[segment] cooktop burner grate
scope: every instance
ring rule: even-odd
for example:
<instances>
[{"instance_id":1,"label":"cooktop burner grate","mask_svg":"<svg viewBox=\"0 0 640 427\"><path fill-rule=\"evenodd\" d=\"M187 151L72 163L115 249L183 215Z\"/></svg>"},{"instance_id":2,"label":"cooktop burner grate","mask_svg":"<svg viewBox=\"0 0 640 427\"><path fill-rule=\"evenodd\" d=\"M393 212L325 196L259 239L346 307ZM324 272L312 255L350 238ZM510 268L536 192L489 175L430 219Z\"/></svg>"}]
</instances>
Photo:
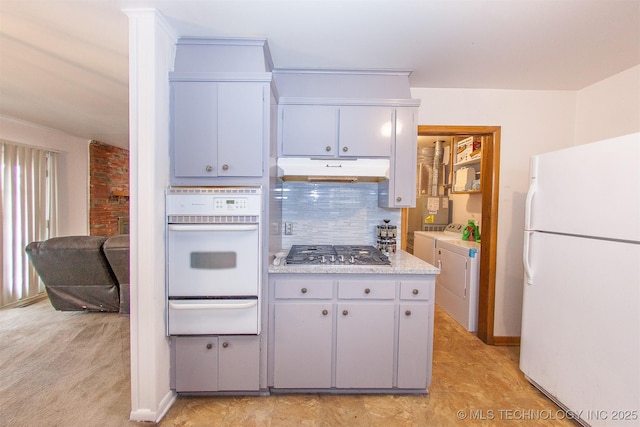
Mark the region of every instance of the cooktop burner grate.
<instances>
[{"instance_id":1,"label":"cooktop burner grate","mask_svg":"<svg viewBox=\"0 0 640 427\"><path fill-rule=\"evenodd\" d=\"M367 245L293 245L290 250L286 259L286 264L313 265L391 265L388 257L375 247Z\"/></svg>"}]
</instances>

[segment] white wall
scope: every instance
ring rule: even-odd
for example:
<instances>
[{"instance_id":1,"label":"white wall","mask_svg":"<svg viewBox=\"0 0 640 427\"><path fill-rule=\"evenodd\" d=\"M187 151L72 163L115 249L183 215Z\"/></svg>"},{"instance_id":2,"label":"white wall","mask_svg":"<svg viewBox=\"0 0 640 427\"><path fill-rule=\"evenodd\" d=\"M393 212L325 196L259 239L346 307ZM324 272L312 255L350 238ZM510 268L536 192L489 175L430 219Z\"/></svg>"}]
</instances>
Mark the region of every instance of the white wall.
<instances>
[{"instance_id":1,"label":"white wall","mask_svg":"<svg viewBox=\"0 0 640 427\"><path fill-rule=\"evenodd\" d=\"M63 133L59 131L0 115L0 139L8 141L59 152L58 158L59 188L59 224L58 231L60 236L71 235L89 235L89 145L90 141Z\"/></svg>"},{"instance_id":2,"label":"white wall","mask_svg":"<svg viewBox=\"0 0 640 427\"><path fill-rule=\"evenodd\" d=\"M640 65L615 75L579 91L577 95L576 121L575 138L576 145L597 141L640 131Z\"/></svg>"},{"instance_id":3,"label":"white wall","mask_svg":"<svg viewBox=\"0 0 640 427\"><path fill-rule=\"evenodd\" d=\"M474 220L476 224L481 227L482 223L481 221L482 207L482 196L479 194L453 194L449 196L452 203L452 223L456 223L466 225L469 220Z\"/></svg>"},{"instance_id":4,"label":"white wall","mask_svg":"<svg viewBox=\"0 0 640 427\"><path fill-rule=\"evenodd\" d=\"M131 391L132 408L130 418L134 421L158 421L170 407L176 395L170 389L170 349L165 327L165 219L164 192L169 183L169 91L168 72L172 70L174 61L176 36L159 13L152 9L126 10L129 17L130 86L130 178L131 204L130 208L131 264Z\"/></svg>"},{"instance_id":5,"label":"white wall","mask_svg":"<svg viewBox=\"0 0 640 427\"><path fill-rule=\"evenodd\" d=\"M533 91L412 88L412 97L421 99L418 125L481 125L501 127L501 145L496 282L496 301L494 336L520 336L523 279L522 254L524 227L524 201L528 183L529 156L573 145L577 93L572 91Z\"/></svg>"}]
</instances>

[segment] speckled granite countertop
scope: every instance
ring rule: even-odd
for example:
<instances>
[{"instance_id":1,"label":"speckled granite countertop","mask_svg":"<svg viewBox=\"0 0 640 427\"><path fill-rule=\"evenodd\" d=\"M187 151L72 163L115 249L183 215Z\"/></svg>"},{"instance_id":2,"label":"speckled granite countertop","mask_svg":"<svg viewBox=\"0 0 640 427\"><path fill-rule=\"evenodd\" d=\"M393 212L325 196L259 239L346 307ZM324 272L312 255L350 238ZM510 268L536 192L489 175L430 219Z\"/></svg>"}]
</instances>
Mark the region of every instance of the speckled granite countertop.
<instances>
[{"instance_id":1,"label":"speckled granite countertop","mask_svg":"<svg viewBox=\"0 0 640 427\"><path fill-rule=\"evenodd\" d=\"M290 265L284 264L277 266L270 264L268 272L273 274L282 273L287 273L291 274L296 273L310 274L317 273L346 274L378 274L399 275L422 274L431 275L440 273L439 269L407 252L401 250L396 253L389 256L392 265L369 265L365 266L343 265Z\"/></svg>"}]
</instances>

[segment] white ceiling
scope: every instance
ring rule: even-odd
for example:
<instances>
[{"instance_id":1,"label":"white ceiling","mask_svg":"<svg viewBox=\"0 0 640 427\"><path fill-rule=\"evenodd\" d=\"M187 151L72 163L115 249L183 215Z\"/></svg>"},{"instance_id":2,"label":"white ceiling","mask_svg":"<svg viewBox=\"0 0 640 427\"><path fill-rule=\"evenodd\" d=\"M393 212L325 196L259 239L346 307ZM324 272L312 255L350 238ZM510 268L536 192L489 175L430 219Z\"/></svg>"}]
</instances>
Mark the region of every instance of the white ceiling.
<instances>
[{"instance_id":1,"label":"white ceiling","mask_svg":"<svg viewBox=\"0 0 640 427\"><path fill-rule=\"evenodd\" d=\"M128 20L122 9L126 7L157 7L180 35L203 36L267 37L276 68L359 68L412 69L411 87L555 90L578 90L605 78L640 64L640 0L264 0L0 0L0 114L61 130L69 134L124 147L128 146Z\"/></svg>"}]
</instances>

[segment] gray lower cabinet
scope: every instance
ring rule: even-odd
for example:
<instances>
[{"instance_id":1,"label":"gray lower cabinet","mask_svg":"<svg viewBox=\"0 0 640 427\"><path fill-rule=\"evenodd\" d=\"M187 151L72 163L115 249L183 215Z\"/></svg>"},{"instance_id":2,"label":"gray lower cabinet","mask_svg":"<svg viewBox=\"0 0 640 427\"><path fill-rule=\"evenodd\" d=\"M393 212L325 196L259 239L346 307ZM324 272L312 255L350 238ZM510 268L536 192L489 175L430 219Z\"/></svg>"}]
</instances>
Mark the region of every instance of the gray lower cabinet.
<instances>
[{"instance_id":1,"label":"gray lower cabinet","mask_svg":"<svg viewBox=\"0 0 640 427\"><path fill-rule=\"evenodd\" d=\"M325 279L326 275L275 275L270 278L271 306L269 385L275 389L386 389L424 390L430 385L431 377L433 326L434 279L432 275L424 278L345 278Z\"/></svg>"},{"instance_id":2,"label":"gray lower cabinet","mask_svg":"<svg viewBox=\"0 0 640 427\"><path fill-rule=\"evenodd\" d=\"M338 304L336 355L336 380L335 384L337 388L392 388L393 383L394 302L374 303L351 302Z\"/></svg>"},{"instance_id":3,"label":"gray lower cabinet","mask_svg":"<svg viewBox=\"0 0 640 427\"><path fill-rule=\"evenodd\" d=\"M397 384L398 388L409 389L427 388L430 384L432 373L432 364L434 319L435 279L432 278L430 282L400 281L400 297L398 315L399 322L398 329L398 361Z\"/></svg>"},{"instance_id":4,"label":"gray lower cabinet","mask_svg":"<svg viewBox=\"0 0 640 427\"><path fill-rule=\"evenodd\" d=\"M425 324L429 330L433 330L431 316L433 308L422 304L400 304L399 309L398 369L397 387L411 389L427 387L427 378L431 378L430 349L430 342L425 333Z\"/></svg>"},{"instance_id":5,"label":"gray lower cabinet","mask_svg":"<svg viewBox=\"0 0 640 427\"><path fill-rule=\"evenodd\" d=\"M332 332L333 312L331 303L293 303L289 304L275 304L274 313L276 328L273 336L275 352L273 368L274 374L274 386L278 388L331 388Z\"/></svg>"},{"instance_id":6,"label":"gray lower cabinet","mask_svg":"<svg viewBox=\"0 0 640 427\"><path fill-rule=\"evenodd\" d=\"M332 372L332 344L334 311L332 302L333 290L333 281L324 279L314 279L305 281L291 280L279 280L274 290L275 298L279 301L272 305L273 317L273 328L270 335L273 346L274 356L272 361L274 386L278 388L331 388Z\"/></svg>"},{"instance_id":7,"label":"gray lower cabinet","mask_svg":"<svg viewBox=\"0 0 640 427\"><path fill-rule=\"evenodd\" d=\"M260 336L208 336L184 337L180 336L175 338L175 384L177 392L206 392L229 391L258 391L260 375Z\"/></svg>"}]
</instances>

